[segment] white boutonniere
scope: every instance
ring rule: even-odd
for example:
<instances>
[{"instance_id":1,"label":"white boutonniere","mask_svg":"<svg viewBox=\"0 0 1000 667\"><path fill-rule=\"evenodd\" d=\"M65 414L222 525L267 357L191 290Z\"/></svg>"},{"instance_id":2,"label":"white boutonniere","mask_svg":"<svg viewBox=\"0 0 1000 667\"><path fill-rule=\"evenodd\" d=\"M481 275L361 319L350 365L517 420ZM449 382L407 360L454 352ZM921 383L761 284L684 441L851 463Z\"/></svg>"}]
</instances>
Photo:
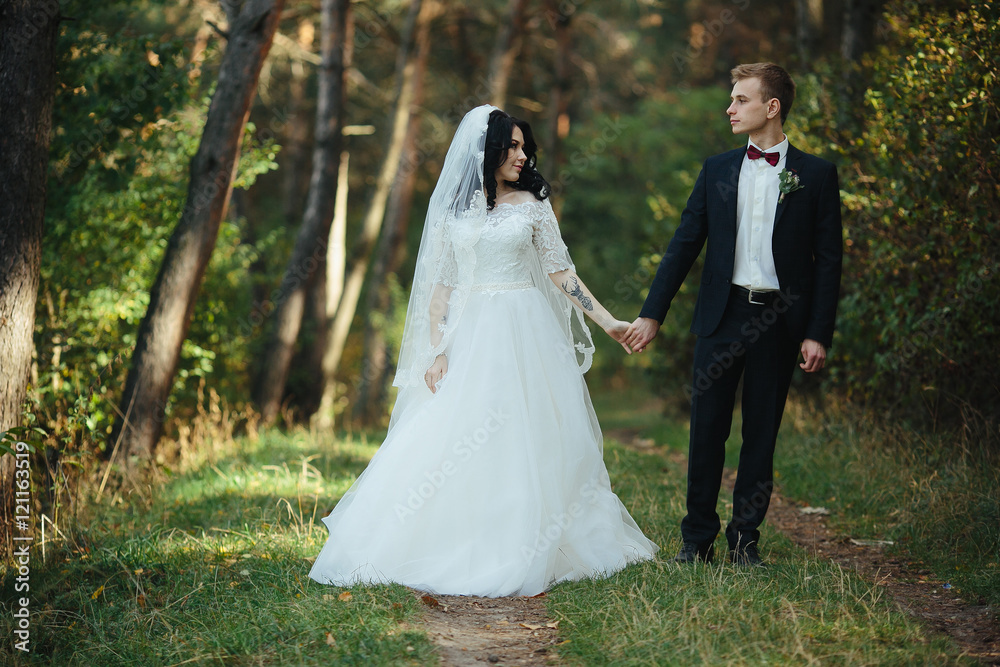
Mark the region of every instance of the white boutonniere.
<instances>
[{"instance_id":1,"label":"white boutonniere","mask_svg":"<svg viewBox=\"0 0 1000 667\"><path fill-rule=\"evenodd\" d=\"M779 174L779 189L780 195L777 203L781 204L787 194L803 188L800 182L799 176L793 171L787 169L783 169Z\"/></svg>"}]
</instances>

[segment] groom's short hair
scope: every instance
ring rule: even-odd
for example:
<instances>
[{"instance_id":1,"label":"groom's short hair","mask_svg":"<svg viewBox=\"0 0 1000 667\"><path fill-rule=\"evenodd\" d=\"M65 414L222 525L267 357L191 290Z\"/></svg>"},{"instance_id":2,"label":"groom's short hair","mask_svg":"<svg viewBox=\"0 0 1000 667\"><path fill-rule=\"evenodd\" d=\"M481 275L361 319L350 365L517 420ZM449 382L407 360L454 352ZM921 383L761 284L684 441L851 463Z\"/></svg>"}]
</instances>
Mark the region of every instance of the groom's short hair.
<instances>
[{"instance_id":1,"label":"groom's short hair","mask_svg":"<svg viewBox=\"0 0 1000 667\"><path fill-rule=\"evenodd\" d=\"M774 97L779 100L782 125L786 119L795 97L795 83L785 69L773 63L765 62L763 63L741 64L731 69L731 80L733 84L743 79L756 78L760 81L761 92L765 103Z\"/></svg>"}]
</instances>

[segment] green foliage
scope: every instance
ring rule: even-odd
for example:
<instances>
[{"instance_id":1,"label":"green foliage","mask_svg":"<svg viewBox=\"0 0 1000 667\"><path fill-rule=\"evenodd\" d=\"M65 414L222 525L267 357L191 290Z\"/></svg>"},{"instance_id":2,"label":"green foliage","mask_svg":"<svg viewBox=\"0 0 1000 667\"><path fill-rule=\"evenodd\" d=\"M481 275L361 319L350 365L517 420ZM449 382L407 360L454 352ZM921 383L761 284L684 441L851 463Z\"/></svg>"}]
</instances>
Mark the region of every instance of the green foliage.
<instances>
[{"instance_id":1,"label":"green foliage","mask_svg":"<svg viewBox=\"0 0 1000 667\"><path fill-rule=\"evenodd\" d=\"M1000 164L1000 4L993 2L917 2L910 0L890 3L877 31L885 42L864 61L859 73L867 87L862 100L842 96L841 65L831 66L809 82L802 92L803 122L832 153L838 153L845 209L846 250L844 283L832 375L851 398L881 407L899 408L898 413L928 423L979 412L996 418L1000 406L991 351L1000 334ZM854 103L858 111L846 127L841 119Z\"/></svg>"},{"instance_id":2,"label":"green foliage","mask_svg":"<svg viewBox=\"0 0 1000 667\"><path fill-rule=\"evenodd\" d=\"M209 100L184 60L185 42L131 34L127 26L105 29L91 23L68 22L60 35L60 79L54 111L49 190L35 338L39 378L30 395L34 409L58 435L60 448L72 451L86 443L102 443L110 429L140 322L170 234L178 222L186 197L188 166L198 144ZM240 318L250 310L250 297L244 276L258 254L268 249L267 239L251 247L241 242L240 221L225 221L184 346L174 394L189 399L195 395L198 379L211 377L213 386L224 395L242 382L251 330ZM248 188L257 176L275 167L276 144L254 140L254 126L249 125L235 183Z\"/></svg>"},{"instance_id":3,"label":"green foliage","mask_svg":"<svg viewBox=\"0 0 1000 667\"><path fill-rule=\"evenodd\" d=\"M556 203L562 206L560 226L578 271L600 300L618 318L632 321L638 314L662 254L680 222L680 217L705 157L739 145L725 121L726 91L717 87L650 97L637 106L635 113L599 116L569 137L565 151L567 163L553 174L546 174L552 184ZM656 344L643 354L630 357L627 364L646 369L658 392L683 400L683 384L689 381L693 345L689 331L700 272L699 262L674 301ZM599 352L595 362L597 373L622 366L622 348L601 332L595 332Z\"/></svg>"}]
</instances>

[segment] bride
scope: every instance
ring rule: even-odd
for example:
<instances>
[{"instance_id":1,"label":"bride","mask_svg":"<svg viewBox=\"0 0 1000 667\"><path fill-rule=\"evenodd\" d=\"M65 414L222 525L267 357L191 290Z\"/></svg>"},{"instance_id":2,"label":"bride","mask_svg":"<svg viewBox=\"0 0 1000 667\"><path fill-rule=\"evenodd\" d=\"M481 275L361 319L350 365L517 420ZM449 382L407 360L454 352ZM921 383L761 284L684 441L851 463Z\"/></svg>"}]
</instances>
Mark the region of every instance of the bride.
<instances>
[{"instance_id":1,"label":"bride","mask_svg":"<svg viewBox=\"0 0 1000 667\"><path fill-rule=\"evenodd\" d=\"M535 168L535 145L529 124L486 104L468 112L458 127L430 202L420 244L394 384L399 388L386 439L363 473L324 521L330 534L309 575L320 583L344 586L360 583L396 582L431 593L486 596L535 595L562 581L609 575L632 563L652 558L658 547L645 537L611 488L602 456L602 436L583 376L590 365L594 347L582 314L587 315L619 342L628 326L604 309L576 274L548 199L549 186Z\"/></svg>"}]
</instances>

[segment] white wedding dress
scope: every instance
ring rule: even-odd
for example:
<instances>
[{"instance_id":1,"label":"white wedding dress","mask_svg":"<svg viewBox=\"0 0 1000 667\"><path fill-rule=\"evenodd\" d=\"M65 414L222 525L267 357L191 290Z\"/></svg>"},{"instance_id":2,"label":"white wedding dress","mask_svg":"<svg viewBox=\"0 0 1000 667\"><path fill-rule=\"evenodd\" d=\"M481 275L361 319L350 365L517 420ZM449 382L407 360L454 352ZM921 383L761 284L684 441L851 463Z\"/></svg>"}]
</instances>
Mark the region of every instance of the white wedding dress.
<instances>
[{"instance_id":1,"label":"white wedding dress","mask_svg":"<svg viewBox=\"0 0 1000 667\"><path fill-rule=\"evenodd\" d=\"M535 595L562 581L608 575L632 563L652 558L658 547L645 537L611 488L602 456L602 436L577 359L543 293L532 281L529 264L537 259L548 274L571 267L548 201L514 204L501 203L485 217L487 222L475 240L475 280L448 351L448 372L435 395L425 388L422 401L407 401L403 414L395 414L388 436L363 473L324 522L331 533L309 575L320 583L344 586L365 582L395 582L432 593L488 596ZM455 228L453 243L462 246L461 227Z\"/></svg>"}]
</instances>

